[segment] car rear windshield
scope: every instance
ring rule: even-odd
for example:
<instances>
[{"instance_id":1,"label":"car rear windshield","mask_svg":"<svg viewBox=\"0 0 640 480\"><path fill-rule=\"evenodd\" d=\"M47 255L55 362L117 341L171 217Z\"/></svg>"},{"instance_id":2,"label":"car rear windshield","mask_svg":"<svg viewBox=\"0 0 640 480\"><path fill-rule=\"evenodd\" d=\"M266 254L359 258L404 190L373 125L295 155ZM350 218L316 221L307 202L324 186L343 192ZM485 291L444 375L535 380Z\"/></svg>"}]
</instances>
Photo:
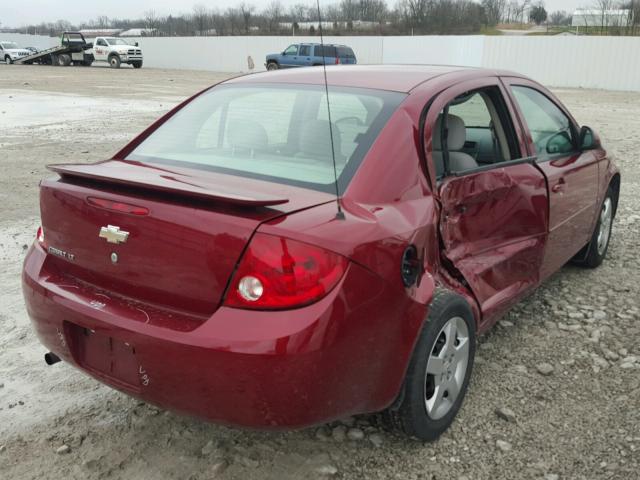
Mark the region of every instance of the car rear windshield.
<instances>
[{"instance_id":1,"label":"car rear windshield","mask_svg":"<svg viewBox=\"0 0 640 480\"><path fill-rule=\"evenodd\" d=\"M222 85L201 94L165 122L131 152L127 159L141 162L169 164L254 178L330 192L335 190L335 178L326 93L324 86L292 85ZM397 92L341 87L330 87L329 94L336 167L340 191L344 191L381 129L406 95Z\"/></svg>"},{"instance_id":2,"label":"car rear windshield","mask_svg":"<svg viewBox=\"0 0 640 480\"><path fill-rule=\"evenodd\" d=\"M337 47L337 51L340 58L355 58L355 55L352 49L348 47Z\"/></svg>"}]
</instances>

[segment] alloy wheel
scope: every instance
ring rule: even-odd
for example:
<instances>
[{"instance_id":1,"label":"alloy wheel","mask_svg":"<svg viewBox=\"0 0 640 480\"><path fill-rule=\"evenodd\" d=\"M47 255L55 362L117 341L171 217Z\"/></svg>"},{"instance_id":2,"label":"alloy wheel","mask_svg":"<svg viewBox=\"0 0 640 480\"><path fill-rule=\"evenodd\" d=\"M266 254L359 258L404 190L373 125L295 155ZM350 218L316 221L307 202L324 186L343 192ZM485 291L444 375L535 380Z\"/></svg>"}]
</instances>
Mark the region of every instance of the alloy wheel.
<instances>
[{"instance_id":1,"label":"alloy wheel","mask_svg":"<svg viewBox=\"0 0 640 480\"><path fill-rule=\"evenodd\" d=\"M607 247L610 235L613 217L612 206L612 202L610 197L607 197L603 204L600 216L600 224L597 239L597 251L599 255L603 255Z\"/></svg>"},{"instance_id":2,"label":"alloy wheel","mask_svg":"<svg viewBox=\"0 0 640 480\"><path fill-rule=\"evenodd\" d=\"M464 381L469 360L469 332L466 322L460 317L453 317L447 321L439 333L429 355L425 377L425 406L428 416L434 420L442 418L451 410L459 395Z\"/></svg>"}]
</instances>

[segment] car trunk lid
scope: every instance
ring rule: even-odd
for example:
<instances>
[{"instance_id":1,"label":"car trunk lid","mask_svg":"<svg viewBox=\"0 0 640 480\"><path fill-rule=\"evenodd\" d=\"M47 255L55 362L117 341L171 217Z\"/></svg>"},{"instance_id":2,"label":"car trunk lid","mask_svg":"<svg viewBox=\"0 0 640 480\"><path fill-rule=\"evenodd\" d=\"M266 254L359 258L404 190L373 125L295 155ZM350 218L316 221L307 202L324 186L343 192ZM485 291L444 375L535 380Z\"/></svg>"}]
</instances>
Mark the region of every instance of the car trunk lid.
<instances>
[{"instance_id":1,"label":"car trunk lid","mask_svg":"<svg viewBox=\"0 0 640 480\"><path fill-rule=\"evenodd\" d=\"M62 176L58 179L46 180L41 183L41 213L49 261L65 273L102 291L107 296L111 293L145 303L203 316L212 314L220 303L230 277L246 245L255 230L261 223L283 215L332 200L329 194L269 182L183 168L158 167L123 161L109 161L90 165L56 165L49 167Z\"/></svg>"}]
</instances>

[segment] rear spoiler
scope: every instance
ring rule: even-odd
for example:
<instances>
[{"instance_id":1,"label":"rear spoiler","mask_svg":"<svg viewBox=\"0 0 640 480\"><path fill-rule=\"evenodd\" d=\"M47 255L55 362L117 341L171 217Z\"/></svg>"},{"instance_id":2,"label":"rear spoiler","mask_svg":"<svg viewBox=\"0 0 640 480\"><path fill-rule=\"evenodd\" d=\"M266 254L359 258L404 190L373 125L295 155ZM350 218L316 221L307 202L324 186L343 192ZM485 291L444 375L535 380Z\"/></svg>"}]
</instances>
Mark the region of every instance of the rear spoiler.
<instances>
[{"instance_id":1,"label":"rear spoiler","mask_svg":"<svg viewBox=\"0 0 640 480\"><path fill-rule=\"evenodd\" d=\"M289 198L253 191L238 192L234 186L225 185L225 181L218 181L214 178L207 179L208 175L201 171L178 169L173 170L133 161L109 160L92 164L55 164L47 165L48 169L64 177L81 178L118 185L142 188L146 190L221 202L234 205L254 207L279 205L289 202Z\"/></svg>"}]
</instances>

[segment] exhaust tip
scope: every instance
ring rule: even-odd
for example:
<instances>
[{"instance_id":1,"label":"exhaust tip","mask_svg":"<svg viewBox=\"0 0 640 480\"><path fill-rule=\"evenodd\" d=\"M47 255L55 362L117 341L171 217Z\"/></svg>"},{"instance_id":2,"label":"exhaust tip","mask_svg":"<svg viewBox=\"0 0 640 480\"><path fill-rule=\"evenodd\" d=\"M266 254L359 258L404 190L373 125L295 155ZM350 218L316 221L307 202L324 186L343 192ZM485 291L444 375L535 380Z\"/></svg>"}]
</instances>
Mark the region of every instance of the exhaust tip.
<instances>
[{"instance_id":1,"label":"exhaust tip","mask_svg":"<svg viewBox=\"0 0 640 480\"><path fill-rule=\"evenodd\" d=\"M57 363L61 361L61 359L55 354L51 352L49 352L44 355L44 359L47 365L51 366L52 365Z\"/></svg>"}]
</instances>

